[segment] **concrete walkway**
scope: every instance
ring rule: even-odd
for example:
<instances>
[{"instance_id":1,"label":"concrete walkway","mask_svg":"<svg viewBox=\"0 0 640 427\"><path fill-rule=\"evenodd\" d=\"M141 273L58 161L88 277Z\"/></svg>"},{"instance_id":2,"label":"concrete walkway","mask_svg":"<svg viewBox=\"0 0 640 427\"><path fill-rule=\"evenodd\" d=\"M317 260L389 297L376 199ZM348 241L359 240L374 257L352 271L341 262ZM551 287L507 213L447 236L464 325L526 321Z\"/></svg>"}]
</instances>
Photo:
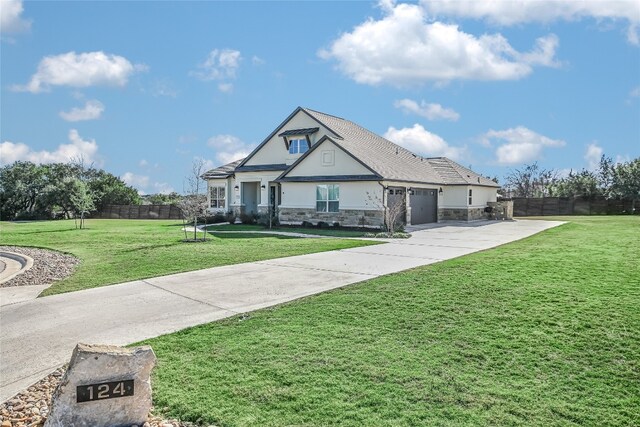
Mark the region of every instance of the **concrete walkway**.
<instances>
[{"instance_id":1,"label":"concrete walkway","mask_svg":"<svg viewBox=\"0 0 640 427\"><path fill-rule=\"evenodd\" d=\"M246 312L270 306L383 275L456 257L517 240L558 225L563 222L522 220L506 222L483 222L438 226L414 232L412 238L392 240L387 244L291 257L208 269L160 277L47 297L0 307L0 401L4 401L67 361L76 342L123 345Z\"/></svg>"}]
</instances>

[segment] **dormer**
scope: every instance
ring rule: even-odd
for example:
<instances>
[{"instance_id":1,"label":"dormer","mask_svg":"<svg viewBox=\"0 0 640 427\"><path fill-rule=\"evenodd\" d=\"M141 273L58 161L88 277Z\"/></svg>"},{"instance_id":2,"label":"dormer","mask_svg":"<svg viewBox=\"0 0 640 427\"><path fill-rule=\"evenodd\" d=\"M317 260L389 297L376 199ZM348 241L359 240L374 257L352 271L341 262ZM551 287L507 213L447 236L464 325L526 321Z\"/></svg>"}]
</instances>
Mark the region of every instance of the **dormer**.
<instances>
[{"instance_id":1,"label":"dormer","mask_svg":"<svg viewBox=\"0 0 640 427\"><path fill-rule=\"evenodd\" d=\"M289 165L293 164L300 156L308 151L315 141L315 136L319 130L318 126L313 128L293 129L282 132L277 136L282 137L288 154L285 163Z\"/></svg>"}]
</instances>

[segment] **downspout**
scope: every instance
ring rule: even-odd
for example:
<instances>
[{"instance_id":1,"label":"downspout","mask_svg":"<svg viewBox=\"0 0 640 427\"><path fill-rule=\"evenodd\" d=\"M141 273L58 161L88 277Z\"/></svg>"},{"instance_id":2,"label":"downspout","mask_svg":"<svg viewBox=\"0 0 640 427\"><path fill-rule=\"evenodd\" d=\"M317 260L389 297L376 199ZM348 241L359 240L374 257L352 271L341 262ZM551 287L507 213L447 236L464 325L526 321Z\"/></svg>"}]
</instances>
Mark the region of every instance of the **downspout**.
<instances>
[{"instance_id":1,"label":"downspout","mask_svg":"<svg viewBox=\"0 0 640 427\"><path fill-rule=\"evenodd\" d=\"M382 189L382 200L383 220L383 225L386 226L386 214L387 204L385 198L387 197L385 188L384 184L380 181L378 181L378 184L381 185Z\"/></svg>"}]
</instances>

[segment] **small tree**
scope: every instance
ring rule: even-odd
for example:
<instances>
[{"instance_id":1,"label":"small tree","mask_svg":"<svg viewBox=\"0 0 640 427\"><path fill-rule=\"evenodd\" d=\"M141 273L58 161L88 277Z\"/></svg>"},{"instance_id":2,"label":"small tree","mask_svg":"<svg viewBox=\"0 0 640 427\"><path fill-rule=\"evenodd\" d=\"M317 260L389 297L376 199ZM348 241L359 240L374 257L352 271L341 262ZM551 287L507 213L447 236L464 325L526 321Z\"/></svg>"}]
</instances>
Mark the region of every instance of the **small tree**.
<instances>
[{"instance_id":1,"label":"small tree","mask_svg":"<svg viewBox=\"0 0 640 427\"><path fill-rule=\"evenodd\" d=\"M95 209L95 205L93 196L89 189L88 185L83 181L77 178L72 178L69 188L71 189L70 200L74 209L75 213L74 217L77 229L78 228L77 219L79 214L80 218L79 228L84 229L84 223L85 215Z\"/></svg>"},{"instance_id":2,"label":"small tree","mask_svg":"<svg viewBox=\"0 0 640 427\"><path fill-rule=\"evenodd\" d=\"M382 199L376 195L372 195L367 191L367 197L371 203L379 209L383 211L383 215L384 225L387 231L392 235L402 223L402 215L405 214L404 194L403 192L403 197L396 197L390 200L388 196L388 189L383 189L383 193Z\"/></svg>"},{"instance_id":3,"label":"small tree","mask_svg":"<svg viewBox=\"0 0 640 427\"><path fill-rule=\"evenodd\" d=\"M184 224L193 223L193 241L198 241L197 234L198 219L206 217L207 209L207 198L202 191L207 187L201 177L205 170L204 160L200 158L193 160L191 172L186 178L185 195L178 204L182 212ZM203 240L206 240L206 230L205 228ZM186 227L185 229L185 240L187 240Z\"/></svg>"}]
</instances>

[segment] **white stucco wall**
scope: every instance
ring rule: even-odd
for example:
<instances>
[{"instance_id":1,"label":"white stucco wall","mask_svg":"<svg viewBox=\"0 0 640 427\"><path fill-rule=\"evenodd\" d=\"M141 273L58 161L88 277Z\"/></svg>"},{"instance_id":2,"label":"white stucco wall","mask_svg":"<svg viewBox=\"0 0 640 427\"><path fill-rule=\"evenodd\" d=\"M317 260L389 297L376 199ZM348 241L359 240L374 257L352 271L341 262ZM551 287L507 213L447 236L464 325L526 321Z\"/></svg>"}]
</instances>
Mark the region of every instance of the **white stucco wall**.
<instances>
[{"instance_id":1,"label":"white stucco wall","mask_svg":"<svg viewBox=\"0 0 640 427\"><path fill-rule=\"evenodd\" d=\"M484 187L476 186L471 186L467 188L472 190L472 204L469 206L476 207L485 207L487 204L487 202L495 202L497 199L497 188Z\"/></svg>"},{"instance_id":2,"label":"white stucco wall","mask_svg":"<svg viewBox=\"0 0 640 427\"><path fill-rule=\"evenodd\" d=\"M497 188L474 186L463 186L442 186L443 190L443 196L438 200L443 202L438 207L447 208L485 207L489 201L495 202L497 198ZM469 189L472 189L472 204L469 206L468 199Z\"/></svg>"},{"instance_id":3,"label":"white stucco wall","mask_svg":"<svg viewBox=\"0 0 640 427\"><path fill-rule=\"evenodd\" d=\"M468 206L467 194L468 190L467 186L442 186L443 190L443 194L439 198L439 202L443 202L437 207L444 208L467 208Z\"/></svg>"},{"instance_id":4,"label":"white stucco wall","mask_svg":"<svg viewBox=\"0 0 640 427\"><path fill-rule=\"evenodd\" d=\"M323 176L346 175L372 175L372 172L350 156L331 141L326 140L311 153L291 171L287 175L287 177L304 176Z\"/></svg>"},{"instance_id":5,"label":"white stucco wall","mask_svg":"<svg viewBox=\"0 0 640 427\"><path fill-rule=\"evenodd\" d=\"M300 208L315 209L316 205L316 186L319 184L340 184L340 196L339 209L380 210L379 201L382 200L382 187L375 181L371 182L339 182L305 183L298 183L288 182L282 183L282 208Z\"/></svg>"},{"instance_id":6,"label":"white stucco wall","mask_svg":"<svg viewBox=\"0 0 640 427\"><path fill-rule=\"evenodd\" d=\"M287 130L319 127L319 131L311 135L309 135L312 145L325 135L334 135L303 111L299 111L295 116L276 133L245 165L281 164L284 163L291 164L301 155L293 156L289 154L282 137L278 137L277 135Z\"/></svg>"}]
</instances>

